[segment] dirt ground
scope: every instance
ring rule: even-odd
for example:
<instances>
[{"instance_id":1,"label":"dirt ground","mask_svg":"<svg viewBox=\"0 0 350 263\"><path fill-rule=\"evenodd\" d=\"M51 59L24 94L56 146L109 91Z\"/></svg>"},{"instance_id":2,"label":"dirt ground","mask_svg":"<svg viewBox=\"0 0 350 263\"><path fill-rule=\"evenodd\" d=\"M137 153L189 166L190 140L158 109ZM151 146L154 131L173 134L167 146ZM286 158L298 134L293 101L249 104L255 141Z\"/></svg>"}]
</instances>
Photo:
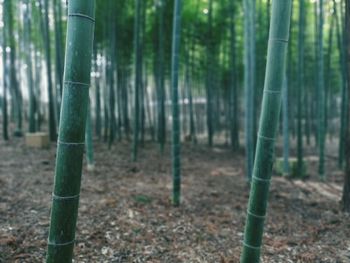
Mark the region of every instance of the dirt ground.
<instances>
[{"instance_id":1,"label":"dirt ground","mask_svg":"<svg viewBox=\"0 0 350 263\"><path fill-rule=\"evenodd\" d=\"M189 144L183 145L183 162L182 207L174 208L170 205L171 179L169 148L161 155L156 144L148 143L140 150L139 162L131 163L131 145L125 142L114 144L110 151L103 143L95 143L95 153L96 165L94 172L87 172L84 168L75 251L75 262L201 262L218 263L239 262L239 258L249 192L244 176L244 159L242 153L234 154L229 149L222 147L209 148L203 145L194 147ZM268 263L279 262L350 262L350 216L340 212L339 205L343 175L337 171L335 160L329 158L327 165L327 180L325 184L317 179L315 163L311 165L311 176L307 181L291 180L275 176L272 181L269 207L265 230L262 262ZM32 149L24 146L21 139L13 139L10 143L0 142L0 262L43 262L45 257L55 162L55 144L47 150Z\"/></svg>"}]
</instances>

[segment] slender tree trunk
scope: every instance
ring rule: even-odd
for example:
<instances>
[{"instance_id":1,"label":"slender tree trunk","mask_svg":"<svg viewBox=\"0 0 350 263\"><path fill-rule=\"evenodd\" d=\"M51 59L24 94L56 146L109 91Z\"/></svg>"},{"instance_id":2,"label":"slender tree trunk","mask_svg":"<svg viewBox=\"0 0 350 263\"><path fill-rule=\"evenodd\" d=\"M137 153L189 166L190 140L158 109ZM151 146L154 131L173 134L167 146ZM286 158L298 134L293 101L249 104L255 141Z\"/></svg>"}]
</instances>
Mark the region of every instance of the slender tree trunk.
<instances>
[{"instance_id":1,"label":"slender tree trunk","mask_svg":"<svg viewBox=\"0 0 350 263\"><path fill-rule=\"evenodd\" d=\"M72 261L76 224L78 212L80 188L86 120L89 96L90 77L91 67L94 26L94 0L77 0L68 2L68 19L67 38L68 48L66 54L64 87L58 145L57 153L55 183L52 202L51 220L48 243L47 263L60 263Z\"/></svg>"},{"instance_id":2,"label":"slender tree trunk","mask_svg":"<svg viewBox=\"0 0 350 263\"><path fill-rule=\"evenodd\" d=\"M12 0L4 0L4 4L6 16L7 24L8 36L10 50L10 65L9 69L10 81L10 86L14 102L14 110L16 122L16 129L14 133L15 136L22 136L22 121L23 123L22 115L23 99L21 90L19 86L17 75L16 62L16 47L15 43L13 26L14 24L13 11Z\"/></svg>"},{"instance_id":3,"label":"slender tree trunk","mask_svg":"<svg viewBox=\"0 0 350 263\"><path fill-rule=\"evenodd\" d=\"M230 133L231 143L232 149L236 151L239 146L239 130L237 117L238 105L236 81L236 38L235 17L235 5L232 0L231 5L230 27L231 39L230 66L231 70L230 77L230 84L229 101L230 123Z\"/></svg>"},{"instance_id":4,"label":"slender tree trunk","mask_svg":"<svg viewBox=\"0 0 350 263\"><path fill-rule=\"evenodd\" d=\"M92 126L91 107L90 101L88 101L88 105L86 122L85 139L86 158L87 164L87 170L89 171L93 171L94 169L94 160L93 143Z\"/></svg>"},{"instance_id":5,"label":"slender tree trunk","mask_svg":"<svg viewBox=\"0 0 350 263\"><path fill-rule=\"evenodd\" d=\"M35 105L34 88L33 77L31 51L31 20L30 16L31 8L30 1L26 0L25 5L26 3L26 7L24 17L24 23L25 29L24 29L26 44L27 42L28 48L26 53L27 75L28 79L29 109L29 132L33 134L36 130L35 119Z\"/></svg>"},{"instance_id":6,"label":"slender tree trunk","mask_svg":"<svg viewBox=\"0 0 350 263\"><path fill-rule=\"evenodd\" d=\"M289 112L288 91L288 82L287 77L286 75L283 83L282 98L282 104L283 124L283 155L284 159L283 166L283 172L284 176L289 176L290 174L289 159Z\"/></svg>"},{"instance_id":7,"label":"slender tree trunk","mask_svg":"<svg viewBox=\"0 0 350 263\"><path fill-rule=\"evenodd\" d=\"M319 123L318 124L318 134L319 144L318 142L319 150L319 167L318 171L321 179L324 179L325 175L324 169L324 165L325 137L325 112L326 104L324 78L324 69L323 46L323 19L324 9L323 0L319 0L319 10L318 33L318 90L319 94L318 115L319 113L318 119Z\"/></svg>"},{"instance_id":8,"label":"slender tree trunk","mask_svg":"<svg viewBox=\"0 0 350 263\"><path fill-rule=\"evenodd\" d=\"M211 147L213 144L213 137L214 133L213 122L213 101L212 103L213 97L213 90L212 71L214 68L213 64L214 56L213 45L212 41L214 41L212 38L212 18L213 0L209 0L208 15L208 33L206 43L207 47L207 71L206 86L207 114L207 121L208 141L208 145Z\"/></svg>"},{"instance_id":9,"label":"slender tree trunk","mask_svg":"<svg viewBox=\"0 0 350 263\"><path fill-rule=\"evenodd\" d=\"M61 16L61 1L57 0L54 0L53 3L54 24L55 38L55 54L56 62L55 66L56 74L55 73L56 79L56 84L57 82L59 88L56 93L58 108L57 115L59 121L60 108L60 104L62 99L63 85L63 62L62 58L63 56L62 37L63 39L61 28L62 21Z\"/></svg>"},{"instance_id":10,"label":"slender tree trunk","mask_svg":"<svg viewBox=\"0 0 350 263\"><path fill-rule=\"evenodd\" d=\"M266 214L269 188L272 170L274 151L274 145L280 113L281 97L281 91L285 74L285 63L287 50L291 11L292 0L286 0L284 1L272 1L272 12L268 50L264 92L263 98L262 109L254 167L249 201L243 246L243 251L241 257L241 263L258 263L260 258L260 252L262 241L264 222Z\"/></svg>"},{"instance_id":11,"label":"slender tree trunk","mask_svg":"<svg viewBox=\"0 0 350 263\"><path fill-rule=\"evenodd\" d=\"M100 81L101 77L100 76L100 72L98 64L98 58L97 54L98 54L97 48L95 45L94 52L94 63L95 69L94 69L96 73L95 80L95 132L98 138L101 139L101 135L102 135L101 131L102 123L101 110L102 112L101 102L101 98Z\"/></svg>"},{"instance_id":12,"label":"slender tree trunk","mask_svg":"<svg viewBox=\"0 0 350 263\"><path fill-rule=\"evenodd\" d=\"M45 39L44 39L46 58L46 65L48 82L47 85L48 90L49 122L49 130L50 140L52 141L56 141L57 137L56 124L56 114L55 109L56 105L54 97L52 80L51 59L50 39L49 20L49 4L48 0L44 0L44 33Z\"/></svg>"},{"instance_id":13,"label":"slender tree trunk","mask_svg":"<svg viewBox=\"0 0 350 263\"><path fill-rule=\"evenodd\" d=\"M297 100L297 177L304 177L303 170L303 137L302 126L303 128L302 119L302 107L303 109L302 98L304 92L305 94L304 87L304 60L305 54L304 50L305 36L305 0L299 0L299 21L298 44L298 50L299 48L298 57L298 77ZM306 107L306 105L303 106Z\"/></svg>"},{"instance_id":14,"label":"slender tree trunk","mask_svg":"<svg viewBox=\"0 0 350 263\"><path fill-rule=\"evenodd\" d=\"M250 182L252 174L254 159L254 117L254 75L254 62L253 64L254 57L253 53L255 44L253 39L254 29L254 15L253 8L255 5L255 0L244 0L244 46L245 44L244 52L244 79L245 101L245 147L246 153L246 178Z\"/></svg>"},{"instance_id":15,"label":"slender tree trunk","mask_svg":"<svg viewBox=\"0 0 350 263\"><path fill-rule=\"evenodd\" d=\"M140 92L142 77L141 51L140 44L140 24L141 8L141 4L140 0L135 0L135 5L136 9L135 14L134 40L135 60L135 71L134 94L134 112L133 135L132 158L133 161L137 161L138 149L139 137L140 115Z\"/></svg>"},{"instance_id":16,"label":"slender tree trunk","mask_svg":"<svg viewBox=\"0 0 350 263\"><path fill-rule=\"evenodd\" d=\"M3 87L2 108L3 125L2 129L3 133L3 138L5 141L9 140L8 125L8 109L7 105L8 81L8 73L7 52L6 50L7 46L7 33L8 35L7 28L7 19L6 17L7 13L3 11L3 27L2 34L3 32L2 43L2 52L3 74ZM5 3L7 2L3 2L3 10L5 10Z\"/></svg>"},{"instance_id":17,"label":"slender tree trunk","mask_svg":"<svg viewBox=\"0 0 350 263\"><path fill-rule=\"evenodd\" d=\"M179 94L178 89L179 65L180 45L181 23L181 18L182 0L175 0L174 5L173 35L172 46L172 68L171 72L172 104L172 164L173 186L173 196L172 201L174 206L180 206L181 186L181 173L180 169L181 165L180 156L180 135L181 131L180 127L179 104L178 98Z\"/></svg>"},{"instance_id":18,"label":"slender tree trunk","mask_svg":"<svg viewBox=\"0 0 350 263\"><path fill-rule=\"evenodd\" d=\"M345 158L346 168L344 182L342 198L342 209L346 212L350 213L350 129L347 125L345 133L347 135L346 138ZM347 77L347 82L350 83L350 34L348 30L350 27L350 2L347 0L345 3L345 28L348 29L344 32L344 36L346 45L346 52L345 57L346 55ZM350 101L350 84L347 88L348 90L347 94L348 96L348 101ZM347 111L350 112L350 104L347 104ZM347 123L350 123L349 114L347 116Z\"/></svg>"},{"instance_id":19,"label":"slender tree trunk","mask_svg":"<svg viewBox=\"0 0 350 263\"><path fill-rule=\"evenodd\" d=\"M338 167L343 170L344 164L345 148L346 142L346 138L347 116L347 106L348 102L347 97L348 97L347 92L347 74L346 57L345 44L342 38L341 30L338 17L337 6L335 0L333 2L335 20L336 22L336 30L337 44L339 52L339 57L340 57L339 61L341 70L342 81L341 98L341 107L340 126L339 141L338 146L339 144L338 157ZM345 40L345 35L344 38Z\"/></svg>"},{"instance_id":20,"label":"slender tree trunk","mask_svg":"<svg viewBox=\"0 0 350 263\"><path fill-rule=\"evenodd\" d=\"M158 93L157 91L158 99L158 140L160 144L160 150L163 154L166 137L166 126L165 103L165 97L164 74L164 7L165 3L164 0L160 0L158 3L158 20L159 18L158 27L158 41L157 64L157 81Z\"/></svg>"}]
</instances>

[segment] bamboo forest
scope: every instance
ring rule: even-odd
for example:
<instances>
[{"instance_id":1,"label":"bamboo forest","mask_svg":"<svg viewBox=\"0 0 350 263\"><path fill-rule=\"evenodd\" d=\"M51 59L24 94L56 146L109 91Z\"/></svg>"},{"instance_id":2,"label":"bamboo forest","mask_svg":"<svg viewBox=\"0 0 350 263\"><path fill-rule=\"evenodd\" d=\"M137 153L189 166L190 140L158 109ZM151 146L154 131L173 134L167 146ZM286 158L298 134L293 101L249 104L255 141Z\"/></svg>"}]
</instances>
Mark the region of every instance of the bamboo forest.
<instances>
[{"instance_id":1,"label":"bamboo forest","mask_svg":"<svg viewBox=\"0 0 350 263\"><path fill-rule=\"evenodd\" d=\"M350 0L0 0L0 263L44 262L51 263L129 262L178 263L350 263Z\"/></svg>"}]
</instances>

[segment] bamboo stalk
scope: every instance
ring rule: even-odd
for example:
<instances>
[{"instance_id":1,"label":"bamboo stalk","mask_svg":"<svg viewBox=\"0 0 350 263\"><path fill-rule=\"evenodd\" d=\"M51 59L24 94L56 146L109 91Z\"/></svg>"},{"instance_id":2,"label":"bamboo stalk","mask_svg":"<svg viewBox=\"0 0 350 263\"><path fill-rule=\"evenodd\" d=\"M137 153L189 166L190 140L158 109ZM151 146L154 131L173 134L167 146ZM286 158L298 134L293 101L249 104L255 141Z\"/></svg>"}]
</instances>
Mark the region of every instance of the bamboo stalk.
<instances>
[{"instance_id":1,"label":"bamboo stalk","mask_svg":"<svg viewBox=\"0 0 350 263\"><path fill-rule=\"evenodd\" d=\"M80 187L84 146L85 129L89 95L92 47L94 28L94 0L77 0L68 2L68 18L67 39L66 43L67 49L65 58L64 85L59 135L56 162L56 170L51 215L51 220L48 243L47 263L63 263L72 261L76 225L79 201Z\"/></svg>"},{"instance_id":2,"label":"bamboo stalk","mask_svg":"<svg viewBox=\"0 0 350 263\"><path fill-rule=\"evenodd\" d=\"M172 76L171 80L172 96L172 155L172 163L173 185L173 197L172 201L174 206L180 205L181 176L180 167L181 167L180 160L180 127L178 93L178 86L179 64L180 39L181 21L181 0L175 0L174 5L173 35L172 50Z\"/></svg>"},{"instance_id":3,"label":"bamboo stalk","mask_svg":"<svg viewBox=\"0 0 350 263\"><path fill-rule=\"evenodd\" d=\"M280 113L281 101L281 91L283 83L285 71L285 65L288 41L291 12L291 0L279 1L281 0L272 0L272 11L268 50L267 63L265 78L264 92L262 106L262 110L259 127L259 131L252 180L245 230L243 246L243 251L241 257L241 263L257 263L259 262L263 231L268 199L269 188L272 170L274 154L274 145Z\"/></svg>"}]
</instances>

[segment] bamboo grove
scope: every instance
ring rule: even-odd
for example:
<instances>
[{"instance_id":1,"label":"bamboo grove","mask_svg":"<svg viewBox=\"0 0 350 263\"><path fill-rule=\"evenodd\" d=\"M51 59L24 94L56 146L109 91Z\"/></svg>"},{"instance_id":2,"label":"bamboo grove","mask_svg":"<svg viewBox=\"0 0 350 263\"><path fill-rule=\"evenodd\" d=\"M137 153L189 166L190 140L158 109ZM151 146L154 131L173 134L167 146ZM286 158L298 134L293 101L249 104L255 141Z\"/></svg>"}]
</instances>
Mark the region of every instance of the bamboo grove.
<instances>
[{"instance_id":1,"label":"bamboo grove","mask_svg":"<svg viewBox=\"0 0 350 263\"><path fill-rule=\"evenodd\" d=\"M172 155L173 203L177 207L181 202L181 144L225 145L238 154L243 152L245 156L245 174L247 183L251 184L251 198L248 212L242 262L259 262L262 228L266 207L271 168L276 156L283 158L283 175L295 178L307 179L305 155L311 149L317 149L319 179L327 182L327 158L337 158L339 169L346 171L342 203L344 210L350 211L350 191L349 132L349 64L350 36L348 31L350 20L349 2L345 0L299 0L295 1L261 0L193 0L189 1L173 0L96 1L88 0L52 0L3 0L1 7L0 40L2 57L0 63L1 76L0 91L1 120L3 140L10 141L27 133L47 131L51 141L58 144L56 171L48 254L48 262L67 262L71 261L78 205L82 157L85 150L90 171L94 166L93 141L97 140L111 148L123 141L130 142L130 160L137 163L146 143L158 144L160 155ZM337 156L329 156L327 145L337 146ZM69 186L65 185L65 176L69 176L74 183ZM280 147L274 156L272 140ZM62 231L69 234L57 238ZM295 163L290 162L291 157L295 158ZM68 248L56 244L67 244Z\"/></svg>"}]
</instances>

